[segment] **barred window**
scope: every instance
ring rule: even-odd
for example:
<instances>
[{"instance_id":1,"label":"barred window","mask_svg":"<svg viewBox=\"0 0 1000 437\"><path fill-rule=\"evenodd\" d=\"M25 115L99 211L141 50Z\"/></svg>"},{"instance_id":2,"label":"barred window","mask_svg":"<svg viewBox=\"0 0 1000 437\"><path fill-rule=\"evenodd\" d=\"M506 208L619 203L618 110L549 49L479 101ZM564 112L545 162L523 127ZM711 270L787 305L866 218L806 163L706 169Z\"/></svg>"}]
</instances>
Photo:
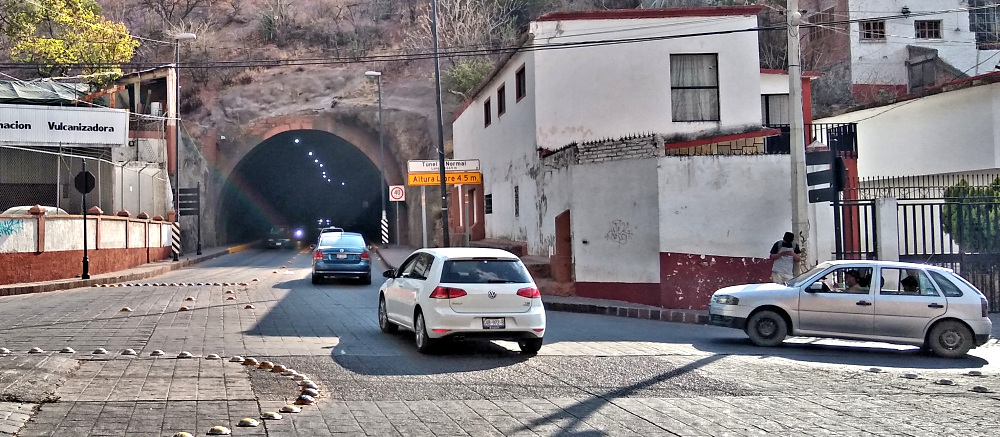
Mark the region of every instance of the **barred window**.
<instances>
[{"instance_id":1,"label":"barred window","mask_svg":"<svg viewBox=\"0 0 1000 437\"><path fill-rule=\"evenodd\" d=\"M914 24L916 38L921 39L942 39L942 24L941 20L917 20Z\"/></svg>"},{"instance_id":2,"label":"barred window","mask_svg":"<svg viewBox=\"0 0 1000 437\"><path fill-rule=\"evenodd\" d=\"M867 20L859 22L860 32L860 39L863 41L883 41L886 39L885 20Z\"/></svg>"}]
</instances>

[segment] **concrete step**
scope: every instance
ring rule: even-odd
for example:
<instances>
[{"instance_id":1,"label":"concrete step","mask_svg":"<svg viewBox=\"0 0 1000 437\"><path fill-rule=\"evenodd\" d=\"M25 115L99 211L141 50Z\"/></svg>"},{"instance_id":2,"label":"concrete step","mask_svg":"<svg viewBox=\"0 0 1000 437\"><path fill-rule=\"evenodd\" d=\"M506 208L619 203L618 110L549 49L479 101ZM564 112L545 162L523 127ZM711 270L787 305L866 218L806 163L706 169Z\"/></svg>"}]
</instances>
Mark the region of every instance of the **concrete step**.
<instances>
[{"instance_id":1,"label":"concrete step","mask_svg":"<svg viewBox=\"0 0 1000 437\"><path fill-rule=\"evenodd\" d=\"M531 256L521 256L520 258L522 262L528 270L531 275L536 281L540 278L551 278L551 266L547 257Z\"/></svg>"},{"instance_id":2,"label":"concrete step","mask_svg":"<svg viewBox=\"0 0 1000 437\"><path fill-rule=\"evenodd\" d=\"M479 247L494 248L506 250L520 257L527 255L527 245L525 242L508 240L494 239L484 239L480 240L472 241L468 244L472 247Z\"/></svg>"},{"instance_id":3,"label":"concrete step","mask_svg":"<svg viewBox=\"0 0 1000 437\"><path fill-rule=\"evenodd\" d=\"M538 287L541 294L549 296L575 296L575 283L569 282L558 282L548 278L535 278L535 282Z\"/></svg>"}]
</instances>

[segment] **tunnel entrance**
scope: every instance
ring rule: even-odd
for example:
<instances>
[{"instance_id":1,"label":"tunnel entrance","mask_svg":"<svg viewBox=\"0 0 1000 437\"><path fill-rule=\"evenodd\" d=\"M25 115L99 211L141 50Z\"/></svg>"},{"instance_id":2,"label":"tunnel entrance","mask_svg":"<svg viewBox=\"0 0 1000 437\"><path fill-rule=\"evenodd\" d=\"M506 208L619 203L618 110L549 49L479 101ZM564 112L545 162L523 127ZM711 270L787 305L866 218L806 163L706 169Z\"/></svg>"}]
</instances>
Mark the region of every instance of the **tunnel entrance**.
<instances>
[{"instance_id":1,"label":"tunnel entrance","mask_svg":"<svg viewBox=\"0 0 1000 437\"><path fill-rule=\"evenodd\" d=\"M273 225L303 230L302 240L309 244L314 241L321 226L337 226L351 232L360 232L370 242L380 242L381 192L381 176L379 166L354 145L331 133L317 130L290 130L270 137L253 148L235 167L223 187L217 224L226 243L242 243L263 238ZM395 220L392 209L386 208L392 224Z\"/></svg>"}]
</instances>

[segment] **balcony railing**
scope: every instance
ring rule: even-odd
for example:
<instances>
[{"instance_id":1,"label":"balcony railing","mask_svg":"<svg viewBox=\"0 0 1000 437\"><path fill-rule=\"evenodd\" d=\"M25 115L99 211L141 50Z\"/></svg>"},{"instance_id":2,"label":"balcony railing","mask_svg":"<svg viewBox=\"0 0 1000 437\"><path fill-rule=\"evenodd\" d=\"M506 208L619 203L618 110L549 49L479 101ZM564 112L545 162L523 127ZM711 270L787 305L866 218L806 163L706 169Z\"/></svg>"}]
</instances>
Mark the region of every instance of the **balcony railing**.
<instances>
[{"instance_id":1,"label":"balcony railing","mask_svg":"<svg viewBox=\"0 0 1000 437\"><path fill-rule=\"evenodd\" d=\"M805 146L818 141L828 146L832 150L843 156L856 157L858 148L856 123L816 123L805 125ZM765 125L767 127L781 130L781 135L767 137L765 146L766 153L773 154L790 153L790 128L788 124L782 125Z\"/></svg>"}]
</instances>

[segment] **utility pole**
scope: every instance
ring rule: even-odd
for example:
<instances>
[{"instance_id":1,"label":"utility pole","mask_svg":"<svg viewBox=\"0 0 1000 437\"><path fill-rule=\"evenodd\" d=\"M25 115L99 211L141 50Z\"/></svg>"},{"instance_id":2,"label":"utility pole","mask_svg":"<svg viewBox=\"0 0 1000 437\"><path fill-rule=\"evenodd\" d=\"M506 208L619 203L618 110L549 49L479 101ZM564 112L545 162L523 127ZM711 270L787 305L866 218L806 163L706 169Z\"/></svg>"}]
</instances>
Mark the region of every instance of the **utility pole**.
<instances>
[{"instance_id":1,"label":"utility pole","mask_svg":"<svg viewBox=\"0 0 1000 437\"><path fill-rule=\"evenodd\" d=\"M441 196L441 217L443 229L442 242L443 247L450 247L448 200L448 186L446 180L443 119L442 98L440 72L440 62L437 27L437 0L432 0L432 34L434 57L436 94L436 103L438 138L438 153Z\"/></svg>"},{"instance_id":2,"label":"utility pole","mask_svg":"<svg viewBox=\"0 0 1000 437\"><path fill-rule=\"evenodd\" d=\"M801 15L798 8L798 0L787 0L786 16L788 21L787 41L787 51L789 82L789 106L791 174L792 230L806 259L795 264L794 274L798 274L814 265L815 256L811 252L808 242L809 227L805 156L805 142L803 113L801 60L799 42Z\"/></svg>"}]
</instances>

